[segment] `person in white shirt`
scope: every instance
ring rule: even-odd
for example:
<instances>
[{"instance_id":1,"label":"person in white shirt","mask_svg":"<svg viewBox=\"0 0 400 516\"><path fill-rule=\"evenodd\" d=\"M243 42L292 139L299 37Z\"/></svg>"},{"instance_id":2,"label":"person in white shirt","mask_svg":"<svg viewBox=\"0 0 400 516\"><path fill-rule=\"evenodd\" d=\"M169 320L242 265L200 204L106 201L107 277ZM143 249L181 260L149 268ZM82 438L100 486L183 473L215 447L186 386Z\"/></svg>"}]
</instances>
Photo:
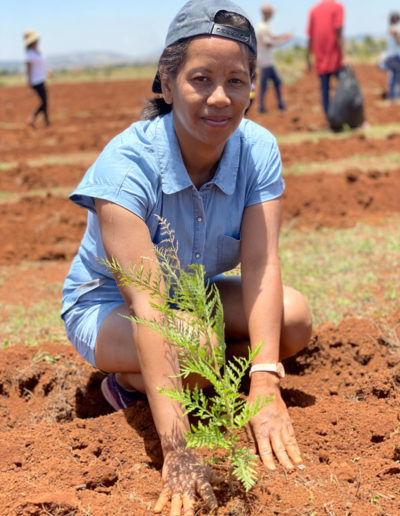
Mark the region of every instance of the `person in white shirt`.
<instances>
[{"instance_id":1,"label":"person in white shirt","mask_svg":"<svg viewBox=\"0 0 400 516\"><path fill-rule=\"evenodd\" d=\"M48 111L47 92L45 84L47 76L45 61L43 56L40 52L38 46L39 38L39 34L32 29L29 29L24 32L23 38L26 51L27 77L28 85L35 90L40 99L40 104L34 112L32 116L28 119L27 124L32 127L35 127L35 120L40 113L43 113L44 119L46 126L50 126Z\"/></svg>"},{"instance_id":2,"label":"person in white shirt","mask_svg":"<svg viewBox=\"0 0 400 516\"><path fill-rule=\"evenodd\" d=\"M258 110L261 114L266 112L264 99L269 79L273 82L276 94L279 109L283 110L287 108L283 100L281 91L282 81L277 71L274 63L272 49L277 46L291 39L291 35L287 33L278 35L273 34L269 26L269 21L275 12L274 8L269 4L264 4L260 7L263 19L256 28L256 33L258 49L258 53L257 64L259 68L260 85L259 96L259 103Z\"/></svg>"}]
</instances>

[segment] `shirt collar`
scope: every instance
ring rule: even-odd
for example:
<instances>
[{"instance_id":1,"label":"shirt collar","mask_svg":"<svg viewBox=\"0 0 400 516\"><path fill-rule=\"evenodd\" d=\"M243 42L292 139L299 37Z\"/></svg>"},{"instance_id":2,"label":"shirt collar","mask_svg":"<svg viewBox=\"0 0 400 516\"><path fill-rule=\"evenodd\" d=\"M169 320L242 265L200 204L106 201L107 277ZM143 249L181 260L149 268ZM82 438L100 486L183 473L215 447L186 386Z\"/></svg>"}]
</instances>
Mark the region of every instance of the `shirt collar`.
<instances>
[{"instance_id":1,"label":"shirt collar","mask_svg":"<svg viewBox=\"0 0 400 516\"><path fill-rule=\"evenodd\" d=\"M171 112L159 118L155 134L157 143L156 148L157 159L159 163L162 181L162 189L165 194L173 194L193 186L193 184L184 165L180 149L174 129L172 112ZM216 172L213 178L209 183L214 184L218 187L228 196L234 193L239 164L240 148L240 133L238 128L231 137L227 141L219 164Z\"/></svg>"}]
</instances>

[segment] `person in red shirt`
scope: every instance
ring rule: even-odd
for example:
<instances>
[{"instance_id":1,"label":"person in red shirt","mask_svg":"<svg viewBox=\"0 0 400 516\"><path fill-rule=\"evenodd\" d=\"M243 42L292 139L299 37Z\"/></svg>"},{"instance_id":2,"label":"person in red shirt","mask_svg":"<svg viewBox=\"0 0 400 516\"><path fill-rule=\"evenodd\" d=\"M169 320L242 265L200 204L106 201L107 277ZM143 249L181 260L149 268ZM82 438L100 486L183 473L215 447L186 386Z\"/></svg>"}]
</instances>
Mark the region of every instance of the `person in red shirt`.
<instances>
[{"instance_id":1,"label":"person in red shirt","mask_svg":"<svg viewBox=\"0 0 400 516\"><path fill-rule=\"evenodd\" d=\"M344 40L343 35L344 13L344 9L343 5L335 0L322 0L312 8L309 13L307 32L309 38L307 52L307 64L310 71L312 67L311 54L314 54L314 66L316 73L320 76L321 85L322 103L326 116L328 112L330 93L330 80L333 74L337 77L340 70L343 66L344 58Z\"/></svg>"}]
</instances>

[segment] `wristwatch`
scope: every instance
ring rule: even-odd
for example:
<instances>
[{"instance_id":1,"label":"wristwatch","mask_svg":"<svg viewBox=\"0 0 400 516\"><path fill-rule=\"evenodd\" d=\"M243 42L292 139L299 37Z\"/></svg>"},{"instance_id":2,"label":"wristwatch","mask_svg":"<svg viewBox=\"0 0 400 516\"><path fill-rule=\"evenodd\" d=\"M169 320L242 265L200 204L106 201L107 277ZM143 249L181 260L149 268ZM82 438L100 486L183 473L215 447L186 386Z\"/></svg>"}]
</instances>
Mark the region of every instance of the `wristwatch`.
<instances>
[{"instance_id":1,"label":"wristwatch","mask_svg":"<svg viewBox=\"0 0 400 516\"><path fill-rule=\"evenodd\" d=\"M285 376L285 372L282 362L277 362L279 363L263 363L254 365L250 368L249 375L251 378L252 373L257 372L272 372L277 374L280 378L284 378Z\"/></svg>"}]
</instances>

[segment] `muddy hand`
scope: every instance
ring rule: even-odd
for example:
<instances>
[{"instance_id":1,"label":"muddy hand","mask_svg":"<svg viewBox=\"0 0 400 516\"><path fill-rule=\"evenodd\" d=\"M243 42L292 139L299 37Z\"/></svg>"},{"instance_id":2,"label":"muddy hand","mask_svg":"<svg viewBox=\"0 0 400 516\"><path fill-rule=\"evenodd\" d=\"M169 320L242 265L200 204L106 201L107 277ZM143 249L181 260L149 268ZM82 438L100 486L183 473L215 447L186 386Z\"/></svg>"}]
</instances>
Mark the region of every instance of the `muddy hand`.
<instances>
[{"instance_id":1,"label":"muddy hand","mask_svg":"<svg viewBox=\"0 0 400 516\"><path fill-rule=\"evenodd\" d=\"M251 420L247 430L250 441L258 452L263 463L269 470L276 470L274 455L286 469L291 470L302 464L302 460L300 452L295 436L291 421L285 404L281 397L279 387L276 387L272 393L270 389L258 386L250 395L249 402L258 394L261 399L267 395L275 398L269 403L257 414Z\"/></svg>"},{"instance_id":2,"label":"muddy hand","mask_svg":"<svg viewBox=\"0 0 400 516\"><path fill-rule=\"evenodd\" d=\"M169 452L165 457L162 474L163 482L163 488L154 509L154 513L161 513L163 509L171 499L170 516L194 516L194 506L196 494L200 495L210 513L217 508L217 501L211 485L223 481L219 477L214 474L208 466L200 464L200 459L194 451L189 449L182 449Z\"/></svg>"}]
</instances>

